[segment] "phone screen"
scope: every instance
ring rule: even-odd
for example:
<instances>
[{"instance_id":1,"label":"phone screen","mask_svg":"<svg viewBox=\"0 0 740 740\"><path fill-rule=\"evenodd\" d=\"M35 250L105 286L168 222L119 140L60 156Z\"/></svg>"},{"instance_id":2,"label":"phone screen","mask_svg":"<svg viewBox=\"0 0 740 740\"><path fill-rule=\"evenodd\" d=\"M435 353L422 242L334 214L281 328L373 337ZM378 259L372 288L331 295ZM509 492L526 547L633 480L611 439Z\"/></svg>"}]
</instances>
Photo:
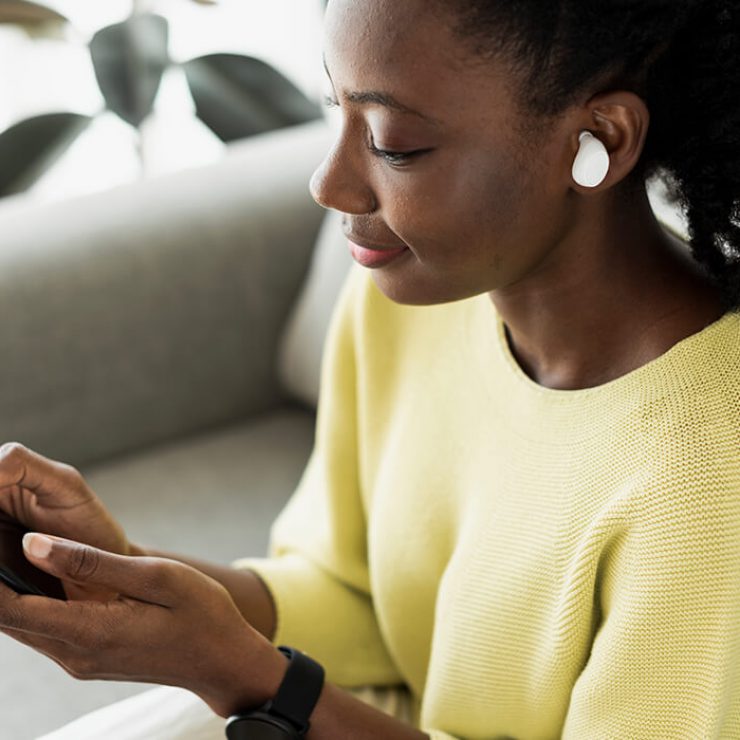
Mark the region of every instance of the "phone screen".
<instances>
[{"instance_id":1,"label":"phone screen","mask_svg":"<svg viewBox=\"0 0 740 740\"><path fill-rule=\"evenodd\" d=\"M22 545L22 539L25 533L29 531L22 524L0 511L0 580L16 592L21 594L45 596L65 600L66 598L62 583L59 579L37 568L26 559Z\"/></svg>"}]
</instances>

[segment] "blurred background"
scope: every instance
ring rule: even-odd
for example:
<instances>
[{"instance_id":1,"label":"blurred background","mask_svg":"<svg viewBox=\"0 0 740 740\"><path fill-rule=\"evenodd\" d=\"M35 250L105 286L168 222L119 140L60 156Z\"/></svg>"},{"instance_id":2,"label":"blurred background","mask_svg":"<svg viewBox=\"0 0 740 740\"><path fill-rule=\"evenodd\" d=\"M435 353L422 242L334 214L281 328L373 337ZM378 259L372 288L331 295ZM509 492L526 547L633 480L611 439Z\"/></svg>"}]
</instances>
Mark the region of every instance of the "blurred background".
<instances>
[{"instance_id":1,"label":"blurred background","mask_svg":"<svg viewBox=\"0 0 740 740\"><path fill-rule=\"evenodd\" d=\"M101 190L134 180L212 162L222 154L225 143L317 117L322 73L320 58L320 0L271 0L267 3L244 0L37 0L0 0L0 143L0 196L22 192L39 201L55 200Z\"/></svg>"}]
</instances>

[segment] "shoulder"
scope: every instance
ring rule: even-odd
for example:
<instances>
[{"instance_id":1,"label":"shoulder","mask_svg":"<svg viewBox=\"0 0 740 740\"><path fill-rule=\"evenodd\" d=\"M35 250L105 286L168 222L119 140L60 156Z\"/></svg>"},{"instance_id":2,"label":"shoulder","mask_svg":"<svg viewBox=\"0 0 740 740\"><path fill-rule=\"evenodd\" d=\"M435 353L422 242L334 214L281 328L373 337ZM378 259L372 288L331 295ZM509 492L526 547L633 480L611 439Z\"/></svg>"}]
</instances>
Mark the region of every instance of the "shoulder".
<instances>
[{"instance_id":1,"label":"shoulder","mask_svg":"<svg viewBox=\"0 0 740 740\"><path fill-rule=\"evenodd\" d=\"M714 372L708 368L702 371L701 383L696 385L693 392L669 399L665 413L657 415L653 422L647 475L636 502L641 529L654 534L659 540L677 545L691 541L699 547L709 547L713 541L717 546L722 541L740 549L740 364L731 369L725 366Z\"/></svg>"},{"instance_id":2,"label":"shoulder","mask_svg":"<svg viewBox=\"0 0 740 740\"><path fill-rule=\"evenodd\" d=\"M708 532L722 530L729 538L740 531L740 313L727 313L706 328L676 345L646 373L650 382L640 386L636 395L639 399L629 414L636 413L626 427L632 437L632 448L640 459L641 473L628 494L630 507L646 528L673 535L696 528Z\"/></svg>"},{"instance_id":3,"label":"shoulder","mask_svg":"<svg viewBox=\"0 0 740 740\"><path fill-rule=\"evenodd\" d=\"M708 422L725 423L731 427L737 428L740 417L740 312L727 312L700 330L680 340L651 366L650 377L665 399L665 403L677 423L686 424Z\"/></svg>"}]
</instances>

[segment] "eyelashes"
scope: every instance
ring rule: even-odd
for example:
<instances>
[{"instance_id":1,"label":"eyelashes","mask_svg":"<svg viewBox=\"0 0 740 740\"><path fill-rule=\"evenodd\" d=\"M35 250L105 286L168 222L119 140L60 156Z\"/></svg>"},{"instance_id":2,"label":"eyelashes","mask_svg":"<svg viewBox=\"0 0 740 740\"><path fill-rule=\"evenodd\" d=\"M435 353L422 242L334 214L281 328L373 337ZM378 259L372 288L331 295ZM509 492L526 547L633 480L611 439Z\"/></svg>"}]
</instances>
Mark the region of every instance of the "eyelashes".
<instances>
[{"instance_id":1,"label":"eyelashes","mask_svg":"<svg viewBox=\"0 0 740 740\"><path fill-rule=\"evenodd\" d=\"M387 163L396 167L401 167L407 164L416 156L425 150L421 150L409 152L398 152L387 150L378 149L372 141L368 145L368 149L373 155L382 159L387 162Z\"/></svg>"},{"instance_id":2,"label":"eyelashes","mask_svg":"<svg viewBox=\"0 0 740 740\"><path fill-rule=\"evenodd\" d=\"M380 149L376 147L371 135L370 140L366 145L368 150L372 155L381 159L388 164L395 168L402 168L421 155L430 152L432 149L420 149L407 152L402 152ZM334 109L341 107L339 102L334 98L326 94L323 98L323 103L327 108Z\"/></svg>"}]
</instances>

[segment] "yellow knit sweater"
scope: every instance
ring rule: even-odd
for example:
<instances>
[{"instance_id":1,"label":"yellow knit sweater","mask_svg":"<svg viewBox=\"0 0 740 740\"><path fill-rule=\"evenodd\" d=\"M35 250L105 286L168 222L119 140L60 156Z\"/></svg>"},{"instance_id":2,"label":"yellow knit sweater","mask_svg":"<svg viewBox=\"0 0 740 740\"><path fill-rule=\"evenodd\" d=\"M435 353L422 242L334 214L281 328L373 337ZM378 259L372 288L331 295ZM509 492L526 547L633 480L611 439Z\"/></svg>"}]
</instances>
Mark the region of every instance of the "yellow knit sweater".
<instances>
[{"instance_id":1,"label":"yellow knit sweater","mask_svg":"<svg viewBox=\"0 0 740 740\"><path fill-rule=\"evenodd\" d=\"M355 267L341 297L326 347L315 450L297 491L273 527L270 558L240 561L260 574L275 597L278 619L275 643L300 647L325 665L328 678L344 686L406 684L419 700L418 726L433 737L598 740L740 738L740 314L730 313L637 370L598 387L572 391L545 389L528 378L511 355L501 319L487 295L436 307L402 307L383 297L366 272Z\"/></svg>"}]
</instances>

